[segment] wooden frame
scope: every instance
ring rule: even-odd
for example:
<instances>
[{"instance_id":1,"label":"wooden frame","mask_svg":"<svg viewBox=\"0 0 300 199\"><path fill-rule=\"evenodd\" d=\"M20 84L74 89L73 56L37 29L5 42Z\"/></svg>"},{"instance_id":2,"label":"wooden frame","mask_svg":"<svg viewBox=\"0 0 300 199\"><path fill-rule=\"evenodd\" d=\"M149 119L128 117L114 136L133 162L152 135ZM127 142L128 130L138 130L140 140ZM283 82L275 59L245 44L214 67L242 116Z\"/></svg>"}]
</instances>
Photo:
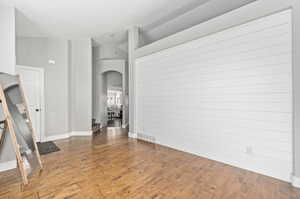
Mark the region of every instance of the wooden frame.
<instances>
[{"instance_id":1,"label":"wooden frame","mask_svg":"<svg viewBox=\"0 0 300 199\"><path fill-rule=\"evenodd\" d=\"M18 167L22 178L23 182L24 185L28 184L27 173L24 166L24 162L21 155L20 151L20 147L17 141L11 117L11 115L8 108L4 91L1 85L0 86L0 98L2 105L4 115L8 130L10 132L12 144L15 151L17 162Z\"/></svg>"},{"instance_id":2,"label":"wooden frame","mask_svg":"<svg viewBox=\"0 0 300 199\"><path fill-rule=\"evenodd\" d=\"M24 166L24 162L21 155L20 151L20 147L18 143L13 125L12 117L8 108L8 107L4 91L1 85L0 86L0 101L2 105L4 115L5 119L4 124L5 122L5 128L7 128L11 136L11 139L16 156L18 168L20 172L24 186L28 184L27 172ZM20 78L18 75L19 90L21 95L22 101L25 107L25 112L28 120L28 124L31 132L36 154L41 171L43 168L38 148L36 142L35 131L33 128L31 119L29 114L27 102L21 82ZM5 130L4 133L6 132Z\"/></svg>"}]
</instances>

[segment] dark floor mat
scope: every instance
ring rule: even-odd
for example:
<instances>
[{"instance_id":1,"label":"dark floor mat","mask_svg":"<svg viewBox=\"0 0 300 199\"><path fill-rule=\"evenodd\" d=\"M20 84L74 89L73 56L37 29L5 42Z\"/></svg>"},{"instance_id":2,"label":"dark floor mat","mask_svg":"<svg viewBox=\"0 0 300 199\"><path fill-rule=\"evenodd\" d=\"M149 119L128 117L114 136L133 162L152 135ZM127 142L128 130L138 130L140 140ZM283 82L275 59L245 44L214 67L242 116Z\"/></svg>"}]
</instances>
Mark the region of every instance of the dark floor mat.
<instances>
[{"instance_id":1,"label":"dark floor mat","mask_svg":"<svg viewBox=\"0 0 300 199\"><path fill-rule=\"evenodd\" d=\"M37 144L39 151L40 154L43 155L54 152L60 151L60 150L56 145L54 142L50 141L48 142L44 142L42 143L38 142Z\"/></svg>"}]
</instances>

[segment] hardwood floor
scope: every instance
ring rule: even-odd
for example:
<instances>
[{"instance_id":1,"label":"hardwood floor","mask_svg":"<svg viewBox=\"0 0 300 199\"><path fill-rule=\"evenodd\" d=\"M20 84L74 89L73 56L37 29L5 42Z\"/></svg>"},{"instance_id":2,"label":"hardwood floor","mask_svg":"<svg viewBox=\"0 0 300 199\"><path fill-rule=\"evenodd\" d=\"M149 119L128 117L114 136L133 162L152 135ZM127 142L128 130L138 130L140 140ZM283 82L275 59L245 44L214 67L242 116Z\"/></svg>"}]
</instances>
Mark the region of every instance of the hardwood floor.
<instances>
[{"instance_id":1,"label":"hardwood floor","mask_svg":"<svg viewBox=\"0 0 300 199\"><path fill-rule=\"evenodd\" d=\"M72 138L56 142L62 151L43 156L44 170L41 176L35 176L31 178L29 186L21 193L20 188L20 178L15 170L5 172L0 174L0 198L20 198L24 199L35 198L58 199L62 198L69 199L96 199L100 198L117 199L135 198L142 199L172 198L185 199L300 199L300 190L294 188L287 183L254 173L193 155L156 145L128 138L126 133L119 128L109 128L108 132L97 133L92 138Z\"/></svg>"}]
</instances>

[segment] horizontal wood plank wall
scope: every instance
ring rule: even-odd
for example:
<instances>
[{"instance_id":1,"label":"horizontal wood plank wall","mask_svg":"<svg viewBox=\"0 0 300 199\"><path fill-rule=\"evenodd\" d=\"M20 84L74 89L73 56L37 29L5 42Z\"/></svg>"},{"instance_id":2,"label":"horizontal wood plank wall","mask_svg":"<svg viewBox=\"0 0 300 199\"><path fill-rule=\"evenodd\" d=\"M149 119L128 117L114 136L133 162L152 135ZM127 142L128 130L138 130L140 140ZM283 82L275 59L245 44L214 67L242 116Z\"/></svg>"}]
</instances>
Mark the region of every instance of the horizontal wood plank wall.
<instances>
[{"instance_id":1,"label":"horizontal wood plank wall","mask_svg":"<svg viewBox=\"0 0 300 199\"><path fill-rule=\"evenodd\" d=\"M292 38L291 9L272 15L171 48L140 58L136 59L137 97L137 130L140 135L151 137L157 143L196 154L287 181L289 181L292 170Z\"/></svg>"}]
</instances>

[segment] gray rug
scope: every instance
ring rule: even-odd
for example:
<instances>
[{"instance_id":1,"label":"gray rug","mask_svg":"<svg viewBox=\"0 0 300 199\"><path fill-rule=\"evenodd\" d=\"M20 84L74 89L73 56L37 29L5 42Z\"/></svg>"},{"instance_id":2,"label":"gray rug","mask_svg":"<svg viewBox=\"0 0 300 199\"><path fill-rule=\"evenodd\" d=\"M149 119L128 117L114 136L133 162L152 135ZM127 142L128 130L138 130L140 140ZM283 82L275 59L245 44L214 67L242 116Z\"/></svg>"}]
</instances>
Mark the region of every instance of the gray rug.
<instances>
[{"instance_id":1,"label":"gray rug","mask_svg":"<svg viewBox=\"0 0 300 199\"><path fill-rule=\"evenodd\" d=\"M45 155L50 153L60 151L60 150L56 145L54 142L50 141L48 142L42 142L44 143L38 142L37 144L39 151L39 152L41 155Z\"/></svg>"}]
</instances>

